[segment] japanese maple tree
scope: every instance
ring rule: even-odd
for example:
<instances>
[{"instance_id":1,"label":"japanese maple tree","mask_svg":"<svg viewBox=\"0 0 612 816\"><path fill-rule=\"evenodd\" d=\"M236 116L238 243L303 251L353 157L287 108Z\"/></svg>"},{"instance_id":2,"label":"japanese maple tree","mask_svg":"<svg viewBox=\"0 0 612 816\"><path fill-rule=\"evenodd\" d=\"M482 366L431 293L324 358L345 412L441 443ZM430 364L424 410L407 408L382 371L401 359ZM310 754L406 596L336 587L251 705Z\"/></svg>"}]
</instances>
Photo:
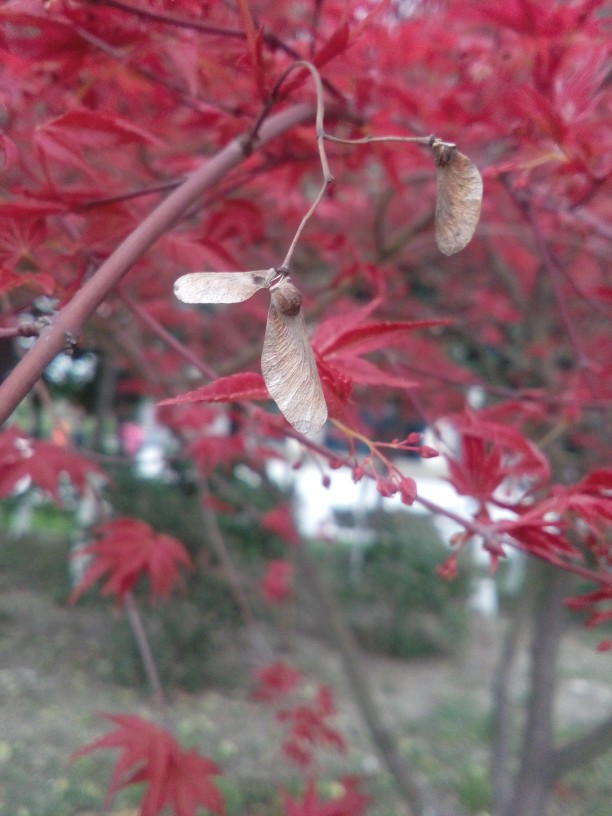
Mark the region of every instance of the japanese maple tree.
<instances>
[{"instance_id":1,"label":"japanese maple tree","mask_svg":"<svg viewBox=\"0 0 612 816\"><path fill-rule=\"evenodd\" d=\"M512 547L555 569L543 572L544 599L536 613L536 633L552 632L540 654L534 639L533 678L521 763L515 776L509 754L507 686L498 686L492 770L495 816L539 815L557 778L612 744L612 720L559 747L551 737L554 658L562 630L556 617L565 606L587 611L589 625L605 624L612 600L612 477L607 423L611 402L610 151L609 18L603 0L508 0L502 4L482 0L210 2L199 0L9 0L0 7L2 191L0 195L0 337L4 346L0 417L7 422L57 354L88 349L111 356L126 390L159 403L158 414L195 467L204 525L247 621L253 616L225 551L208 482L213 471L245 462L262 473L289 437L326 470L349 467L355 480L374 479L381 496L419 504L460 524L441 575L452 579L467 542L479 542L494 568ZM180 745L166 729L132 716L108 715L117 728L88 747L120 749L108 792L146 781L140 813L153 816L168 806L177 816L223 811L213 762ZM86 552L92 559L73 598L98 581L135 615L131 588L145 575L154 597L166 598L191 560L179 541L133 518L103 520ZM334 727L332 694L321 688L315 698L278 711L289 731L284 750L308 767L302 795L279 794L284 814L366 813L366 798L350 778L335 801L320 796L309 767L319 742L343 751L346 739ZM68 446L54 445L9 425L0 435L0 496L9 495L25 478L59 502L63 482L79 493L102 490L101 468ZM359 705L407 805L415 813L427 812L428 795L381 725L334 601L321 593ZM443 455L456 492L474 498L474 514L463 517L419 495L419 484L402 472L401 453ZM324 593L285 504L256 520L283 537L316 592ZM270 700L294 692L302 677L294 668L275 660L259 673L259 697ZM274 560L260 588L270 602L285 603L299 574L283 559ZM434 430L435 449L412 431L416 422ZM39 315L40 296L54 299L53 314ZM567 575L589 583L577 591ZM444 445L450 427L457 444Z\"/></svg>"}]
</instances>

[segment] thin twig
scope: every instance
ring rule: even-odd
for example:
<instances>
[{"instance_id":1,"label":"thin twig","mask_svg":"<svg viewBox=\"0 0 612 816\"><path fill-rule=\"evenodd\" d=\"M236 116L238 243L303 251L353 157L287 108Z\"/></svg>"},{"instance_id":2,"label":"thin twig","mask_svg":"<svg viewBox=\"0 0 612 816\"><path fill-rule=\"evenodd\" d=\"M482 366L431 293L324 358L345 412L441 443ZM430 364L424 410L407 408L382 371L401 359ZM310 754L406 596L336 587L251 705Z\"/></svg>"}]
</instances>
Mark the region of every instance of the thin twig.
<instances>
[{"instance_id":1,"label":"thin twig","mask_svg":"<svg viewBox=\"0 0 612 816\"><path fill-rule=\"evenodd\" d=\"M585 350L581 339L574 325L567 301L562 290L559 270L541 231L539 223L535 216L531 202L519 197L512 188L507 179L502 177L502 182L511 199L531 229L543 265L549 278L561 321L565 329L576 360L576 363L593 395L597 392L596 385L590 368L591 362Z\"/></svg>"},{"instance_id":2,"label":"thin twig","mask_svg":"<svg viewBox=\"0 0 612 816\"><path fill-rule=\"evenodd\" d=\"M353 145L359 145L375 143L395 142L402 143L411 143L431 147L436 141L436 137L433 135L417 137L387 136L376 136L378 137L369 136L356 139L349 139L334 136L328 133L324 133L322 138L328 141L342 144ZM445 142L440 143L448 148L455 147L455 143Z\"/></svg>"},{"instance_id":3,"label":"thin twig","mask_svg":"<svg viewBox=\"0 0 612 816\"><path fill-rule=\"evenodd\" d=\"M155 703L162 714L166 729L172 732L172 724L168 706L149 642L134 596L131 592L127 592L124 598L124 605L128 618L142 661L143 665L153 693Z\"/></svg>"},{"instance_id":4,"label":"thin twig","mask_svg":"<svg viewBox=\"0 0 612 816\"><path fill-rule=\"evenodd\" d=\"M192 365L205 377L214 380L217 376L215 372L207 365L184 344L180 341L156 320L149 311L132 299L120 288L118 292L119 297L140 321L145 325L170 348Z\"/></svg>"},{"instance_id":5,"label":"thin twig","mask_svg":"<svg viewBox=\"0 0 612 816\"><path fill-rule=\"evenodd\" d=\"M200 503L201 515L205 533L209 543L222 566L223 572L250 638L253 646L257 653L258 658L265 660L272 659L273 651L253 613L249 599L244 589L239 575L228 549L215 512L211 509L210 504L211 495L207 477L203 475L199 481Z\"/></svg>"},{"instance_id":6,"label":"thin twig","mask_svg":"<svg viewBox=\"0 0 612 816\"><path fill-rule=\"evenodd\" d=\"M299 60L285 70L275 84L267 104L255 124L250 138L255 137L270 108L276 100L281 86L289 74L296 69L305 69L309 71L315 84L316 100L316 117L315 121L317 145L323 177L323 183L311 206L302 219L279 270L288 271L295 248L304 229L323 198L328 187L334 180L330 169L324 145L324 95L323 86L320 74L313 64L305 60Z\"/></svg>"}]
</instances>

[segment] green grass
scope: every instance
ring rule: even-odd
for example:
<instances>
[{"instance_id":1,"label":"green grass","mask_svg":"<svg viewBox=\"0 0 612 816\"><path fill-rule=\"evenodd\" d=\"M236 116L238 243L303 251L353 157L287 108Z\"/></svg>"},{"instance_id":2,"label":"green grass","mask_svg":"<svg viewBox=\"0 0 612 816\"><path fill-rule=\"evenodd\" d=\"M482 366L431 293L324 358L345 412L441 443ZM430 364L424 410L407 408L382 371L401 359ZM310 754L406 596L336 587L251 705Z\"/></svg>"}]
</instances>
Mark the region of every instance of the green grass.
<instances>
[{"instance_id":1,"label":"green grass","mask_svg":"<svg viewBox=\"0 0 612 816\"><path fill-rule=\"evenodd\" d=\"M71 590L68 562L70 552L71 532L64 520L55 519L55 524L49 526L44 533L34 533L18 538L4 535L0 544L0 573L4 584L15 588L23 586L39 590L44 596L57 603L65 602Z\"/></svg>"}]
</instances>

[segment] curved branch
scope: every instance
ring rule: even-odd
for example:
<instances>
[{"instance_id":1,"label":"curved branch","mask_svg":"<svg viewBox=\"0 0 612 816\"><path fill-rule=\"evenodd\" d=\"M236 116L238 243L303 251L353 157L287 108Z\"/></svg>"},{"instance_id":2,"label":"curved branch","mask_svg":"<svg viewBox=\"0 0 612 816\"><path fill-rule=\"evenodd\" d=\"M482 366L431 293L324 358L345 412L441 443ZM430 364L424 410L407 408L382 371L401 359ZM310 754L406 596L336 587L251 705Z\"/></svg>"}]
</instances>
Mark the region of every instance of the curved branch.
<instances>
[{"instance_id":1,"label":"curved branch","mask_svg":"<svg viewBox=\"0 0 612 816\"><path fill-rule=\"evenodd\" d=\"M0 424L4 423L37 381L53 358L64 349L67 336L77 336L88 319L136 261L140 259L159 237L163 235L204 192L219 181L256 149L297 125L315 119L315 108L311 105L302 104L287 109L267 119L263 124L255 140L250 139L247 144L243 138L236 138L189 177L150 213L141 223L120 245L76 294L73 299L60 310L50 326L42 331L39 339L0 386Z\"/></svg>"},{"instance_id":2,"label":"curved branch","mask_svg":"<svg viewBox=\"0 0 612 816\"><path fill-rule=\"evenodd\" d=\"M612 715L607 719L599 724L583 736L570 741L556 749L550 756L550 777L554 780L612 749Z\"/></svg>"}]
</instances>

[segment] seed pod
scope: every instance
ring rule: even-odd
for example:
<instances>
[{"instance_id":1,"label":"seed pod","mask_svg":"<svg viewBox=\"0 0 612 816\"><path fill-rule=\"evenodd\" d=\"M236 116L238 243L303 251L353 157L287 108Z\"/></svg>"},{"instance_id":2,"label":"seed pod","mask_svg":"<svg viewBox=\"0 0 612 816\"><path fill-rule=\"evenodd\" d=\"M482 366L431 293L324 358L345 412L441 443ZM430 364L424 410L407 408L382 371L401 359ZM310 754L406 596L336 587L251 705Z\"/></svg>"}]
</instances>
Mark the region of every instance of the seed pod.
<instances>
[{"instance_id":1,"label":"seed pod","mask_svg":"<svg viewBox=\"0 0 612 816\"><path fill-rule=\"evenodd\" d=\"M271 301L266 328L261 363L264 380L270 394L289 423L297 430L306 434L314 434L321 429L327 418L327 409L313 353L308 338L302 310L302 298L300 292L291 282L287 273L273 269L249 272L189 273L179 278L174 286L175 295L185 303L234 303L246 300L259 290L266 288L270 290Z\"/></svg>"},{"instance_id":2,"label":"seed pod","mask_svg":"<svg viewBox=\"0 0 612 816\"><path fill-rule=\"evenodd\" d=\"M177 280L174 285L174 293L179 300L188 303L233 303L245 301L262 288L268 288L276 273L275 268L266 270L247 272L197 272L184 275Z\"/></svg>"},{"instance_id":3,"label":"seed pod","mask_svg":"<svg viewBox=\"0 0 612 816\"><path fill-rule=\"evenodd\" d=\"M438 247L443 254L450 255L457 253L467 245L472 238L480 216L483 187L482 179L478 170L468 157L458 151L455 145L436 139L431 145L437 167L437 192L435 222L435 236Z\"/></svg>"},{"instance_id":4,"label":"seed pod","mask_svg":"<svg viewBox=\"0 0 612 816\"><path fill-rule=\"evenodd\" d=\"M271 288L271 301L266 328L261 361L262 374L268 390L284 416L295 429L305 434L314 434L321 429L327 418L327 409L313 352L309 342L301 306L301 295L289 278L285 277Z\"/></svg>"},{"instance_id":5,"label":"seed pod","mask_svg":"<svg viewBox=\"0 0 612 816\"><path fill-rule=\"evenodd\" d=\"M272 302L281 315L288 317L294 317L300 312L302 303L302 298L298 289L285 278L281 283L271 288L271 298Z\"/></svg>"}]
</instances>

